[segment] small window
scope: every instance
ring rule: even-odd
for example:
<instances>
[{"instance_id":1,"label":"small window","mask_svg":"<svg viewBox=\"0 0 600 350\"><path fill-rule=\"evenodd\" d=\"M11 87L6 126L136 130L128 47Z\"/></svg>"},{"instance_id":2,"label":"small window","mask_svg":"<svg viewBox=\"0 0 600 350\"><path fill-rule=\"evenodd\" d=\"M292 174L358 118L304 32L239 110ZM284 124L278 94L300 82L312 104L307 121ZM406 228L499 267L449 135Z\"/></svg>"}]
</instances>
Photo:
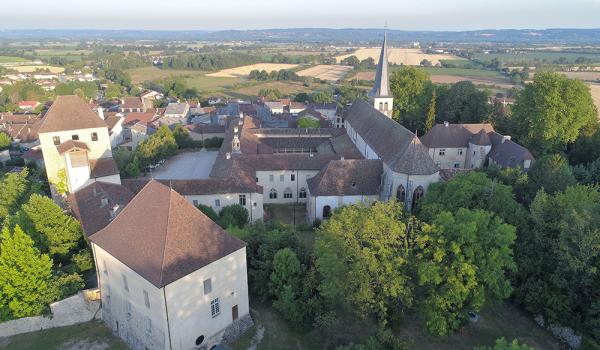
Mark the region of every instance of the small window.
<instances>
[{"instance_id":1,"label":"small window","mask_svg":"<svg viewBox=\"0 0 600 350\"><path fill-rule=\"evenodd\" d=\"M242 206L246 206L246 195L242 194L240 195L239 196L239 204Z\"/></svg>"},{"instance_id":2,"label":"small window","mask_svg":"<svg viewBox=\"0 0 600 350\"><path fill-rule=\"evenodd\" d=\"M445 154L445 149L439 149L439 154L440 156L444 156Z\"/></svg>"},{"instance_id":3,"label":"small window","mask_svg":"<svg viewBox=\"0 0 600 350\"><path fill-rule=\"evenodd\" d=\"M284 174L280 175L280 182L283 182L284 180L284 175L282 175Z\"/></svg>"},{"instance_id":4,"label":"small window","mask_svg":"<svg viewBox=\"0 0 600 350\"><path fill-rule=\"evenodd\" d=\"M295 181L295 174L291 174L290 179L292 180L290 181Z\"/></svg>"},{"instance_id":5,"label":"small window","mask_svg":"<svg viewBox=\"0 0 600 350\"><path fill-rule=\"evenodd\" d=\"M205 338L205 337L206 336L202 335L200 336L196 339L195 343L197 346L202 344Z\"/></svg>"},{"instance_id":6,"label":"small window","mask_svg":"<svg viewBox=\"0 0 600 350\"><path fill-rule=\"evenodd\" d=\"M95 132L91 134L91 140L94 141L98 141L98 134Z\"/></svg>"},{"instance_id":7,"label":"small window","mask_svg":"<svg viewBox=\"0 0 600 350\"><path fill-rule=\"evenodd\" d=\"M212 281L209 277L209 279L204 280L203 284L204 290L204 295L208 295L212 290Z\"/></svg>"},{"instance_id":8,"label":"small window","mask_svg":"<svg viewBox=\"0 0 600 350\"><path fill-rule=\"evenodd\" d=\"M274 181L274 175L269 175L269 181L272 182Z\"/></svg>"},{"instance_id":9,"label":"small window","mask_svg":"<svg viewBox=\"0 0 600 350\"><path fill-rule=\"evenodd\" d=\"M457 153L459 154L457 155L463 155L463 149L458 149Z\"/></svg>"},{"instance_id":10,"label":"small window","mask_svg":"<svg viewBox=\"0 0 600 350\"><path fill-rule=\"evenodd\" d=\"M53 140L54 145L59 145L60 143L60 138L59 136L55 136L54 135Z\"/></svg>"},{"instance_id":11,"label":"small window","mask_svg":"<svg viewBox=\"0 0 600 350\"><path fill-rule=\"evenodd\" d=\"M192 200L194 206L198 206L198 200Z\"/></svg>"},{"instance_id":12,"label":"small window","mask_svg":"<svg viewBox=\"0 0 600 350\"><path fill-rule=\"evenodd\" d=\"M152 323L150 318L146 316L145 321L146 319L146 334L148 335L152 334Z\"/></svg>"},{"instance_id":13,"label":"small window","mask_svg":"<svg viewBox=\"0 0 600 350\"><path fill-rule=\"evenodd\" d=\"M300 188L298 196L300 198L305 198L307 197L307 193L305 188Z\"/></svg>"},{"instance_id":14,"label":"small window","mask_svg":"<svg viewBox=\"0 0 600 350\"><path fill-rule=\"evenodd\" d=\"M271 189L269 193L269 198L272 199L277 199L277 191L275 189Z\"/></svg>"},{"instance_id":15,"label":"small window","mask_svg":"<svg viewBox=\"0 0 600 350\"><path fill-rule=\"evenodd\" d=\"M211 300L211 313L212 317L215 317L219 315L220 313L220 305L219 298L218 298Z\"/></svg>"},{"instance_id":16,"label":"small window","mask_svg":"<svg viewBox=\"0 0 600 350\"><path fill-rule=\"evenodd\" d=\"M79 136L77 134L73 134L75 135L72 135L72 140L79 140Z\"/></svg>"},{"instance_id":17,"label":"small window","mask_svg":"<svg viewBox=\"0 0 600 350\"><path fill-rule=\"evenodd\" d=\"M284 192L284 197L285 199L289 199L293 198L293 196L292 192L290 188L286 188Z\"/></svg>"},{"instance_id":18,"label":"small window","mask_svg":"<svg viewBox=\"0 0 600 350\"><path fill-rule=\"evenodd\" d=\"M127 278L123 273L122 275L123 285L125 290L129 292L129 290Z\"/></svg>"},{"instance_id":19,"label":"small window","mask_svg":"<svg viewBox=\"0 0 600 350\"><path fill-rule=\"evenodd\" d=\"M215 205L216 207L220 207L220 199L215 199Z\"/></svg>"},{"instance_id":20,"label":"small window","mask_svg":"<svg viewBox=\"0 0 600 350\"><path fill-rule=\"evenodd\" d=\"M145 290L143 291L145 306L148 308L150 308L149 296L147 291Z\"/></svg>"},{"instance_id":21,"label":"small window","mask_svg":"<svg viewBox=\"0 0 600 350\"><path fill-rule=\"evenodd\" d=\"M455 168L459 168L460 167L460 163L456 162L454 162L453 167Z\"/></svg>"}]
</instances>

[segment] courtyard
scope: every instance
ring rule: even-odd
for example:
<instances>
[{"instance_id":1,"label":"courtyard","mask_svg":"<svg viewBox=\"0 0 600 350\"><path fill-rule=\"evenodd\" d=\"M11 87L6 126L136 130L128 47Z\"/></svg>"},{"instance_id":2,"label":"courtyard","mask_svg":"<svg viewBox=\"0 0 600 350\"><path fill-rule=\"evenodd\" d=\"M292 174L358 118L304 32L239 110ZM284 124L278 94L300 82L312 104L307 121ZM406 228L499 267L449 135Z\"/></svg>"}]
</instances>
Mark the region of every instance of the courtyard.
<instances>
[{"instance_id":1,"label":"courtyard","mask_svg":"<svg viewBox=\"0 0 600 350\"><path fill-rule=\"evenodd\" d=\"M182 152L169 159L162 165L155 169L152 174L152 177L156 179L167 180L205 179L208 178L216 159L218 152L216 151L207 151L206 149L202 149L198 151Z\"/></svg>"}]
</instances>

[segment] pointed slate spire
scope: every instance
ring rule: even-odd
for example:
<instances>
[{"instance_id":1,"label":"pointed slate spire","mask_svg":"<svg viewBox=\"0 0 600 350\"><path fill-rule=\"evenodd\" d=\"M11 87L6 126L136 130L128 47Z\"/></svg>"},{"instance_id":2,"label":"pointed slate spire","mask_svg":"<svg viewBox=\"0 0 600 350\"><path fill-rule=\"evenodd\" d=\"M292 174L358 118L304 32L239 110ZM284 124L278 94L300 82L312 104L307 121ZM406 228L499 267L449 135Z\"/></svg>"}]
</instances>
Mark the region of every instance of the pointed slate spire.
<instances>
[{"instance_id":1,"label":"pointed slate spire","mask_svg":"<svg viewBox=\"0 0 600 350\"><path fill-rule=\"evenodd\" d=\"M370 98L381 97L390 97L389 86L388 68L387 45L387 33L384 33L384 40L382 46L378 64L376 72L375 81L373 88L369 94Z\"/></svg>"}]
</instances>

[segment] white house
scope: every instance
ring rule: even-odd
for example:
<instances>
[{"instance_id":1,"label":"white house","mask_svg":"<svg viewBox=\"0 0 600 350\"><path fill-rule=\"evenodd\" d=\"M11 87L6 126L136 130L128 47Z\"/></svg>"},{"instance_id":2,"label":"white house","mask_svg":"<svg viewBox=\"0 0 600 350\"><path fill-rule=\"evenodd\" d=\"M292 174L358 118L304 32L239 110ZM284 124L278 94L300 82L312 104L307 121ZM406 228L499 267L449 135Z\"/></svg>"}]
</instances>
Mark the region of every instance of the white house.
<instances>
[{"instance_id":1,"label":"white house","mask_svg":"<svg viewBox=\"0 0 600 350\"><path fill-rule=\"evenodd\" d=\"M98 280L102 301L102 317L108 326L134 349L209 349L225 340L232 340L253 324L249 312L245 243L227 233L175 191L157 181L150 181L106 227L90 236L96 264Z\"/></svg>"}]
</instances>

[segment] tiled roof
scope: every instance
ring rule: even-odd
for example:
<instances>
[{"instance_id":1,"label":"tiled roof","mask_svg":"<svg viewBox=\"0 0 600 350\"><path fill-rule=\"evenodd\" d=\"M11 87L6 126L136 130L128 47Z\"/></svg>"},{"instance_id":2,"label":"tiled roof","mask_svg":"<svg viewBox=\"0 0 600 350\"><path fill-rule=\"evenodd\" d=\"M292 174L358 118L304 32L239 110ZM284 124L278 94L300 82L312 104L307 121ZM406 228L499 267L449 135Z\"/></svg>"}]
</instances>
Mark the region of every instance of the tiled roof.
<instances>
[{"instance_id":1,"label":"tiled roof","mask_svg":"<svg viewBox=\"0 0 600 350\"><path fill-rule=\"evenodd\" d=\"M421 138L421 142L428 148L450 148L467 147L472 136L482 130L486 133L494 132L494 130L491 124L437 124Z\"/></svg>"},{"instance_id":2,"label":"tiled roof","mask_svg":"<svg viewBox=\"0 0 600 350\"><path fill-rule=\"evenodd\" d=\"M68 140L56 146L58 152L61 154L68 152L74 149L85 150L89 151L90 150L86 143L84 142L72 140Z\"/></svg>"},{"instance_id":3,"label":"tiled roof","mask_svg":"<svg viewBox=\"0 0 600 350\"><path fill-rule=\"evenodd\" d=\"M117 165L113 158L109 157L110 158L102 158L94 160L89 160L91 173L90 176L92 178L98 178L113 175L119 174L119 170Z\"/></svg>"},{"instance_id":4,"label":"tiled roof","mask_svg":"<svg viewBox=\"0 0 600 350\"><path fill-rule=\"evenodd\" d=\"M262 193L262 187L255 184L255 182L246 183L233 178L212 178L208 179L178 180L155 180L171 188L180 194L185 196L192 195L209 195L216 194L239 193ZM123 179L121 183L134 193L138 193L151 179Z\"/></svg>"},{"instance_id":5,"label":"tiled roof","mask_svg":"<svg viewBox=\"0 0 600 350\"><path fill-rule=\"evenodd\" d=\"M105 121L110 132L115 126L123 117L119 116L110 116L106 118Z\"/></svg>"},{"instance_id":6,"label":"tiled roof","mask_svg":"<svg viewBox=\"0 0 600 350\"><path fill-rule=\"evenodd\" d=\"M189 105L186 103L169 103L164 113L165 114L174 114L179 115L187 113L189 110Z\"/></svg>"},{"instance_id":7,"label":"tiled roof","mask_svg":"<svg viewBox=\"0 0 600 350\"><path fill-rule=\"evenodd\" d=\"M88 104L79 97L74 95L67 96L58 96L47 112L42 122L39 133L55 132L60 131L94 128L106 127L106 123L95 113L92 110Z\"/></svg>"},{"instance_id":8,"label":"tiled roof","mask_svg":"<svg viewBox=\"0 0 600 350\"><path fill-rule=\"evenodd\" d=\"M209 264L245 247L245 243L229 234L172 189L155 181L150 181L129 203L122 212L103 229L90 236L90 240L158 288L161 288Z\"/></svg>"},{"instance_id":9,"label":"tiled roof","mask_svg":"<svg viewBox=\"0 0 600 350\"><path fill-rule=\"evenodd\" d=\"M125 206L130 202L134 195L129 189L121 185L97 181L80 189L76 192L71 194L67 197L67 201L74 214L81 223L84 231L88 237L107 226Z\"/></svg>"},{"instance_id":10,"label":"tiled roof","mask_svg":"<svg viewBox=\"0 0 600 350\"><path fill-rule=\"evenodd\" d=\"M331 161L314 177L307 180L311 196L334 196L367 195L378 195L380 192L380 179L383 172L382 162L379 160L371 160L362 159L358 160L337 160Z\"/></svg>"},{"instance_id":11,"label":"tiled roof","mask_svg":"<svg viewBox=\"0 0 600 350\"><path fill-rule=\"evenodd\" d=\"M475 134L471 137L469 142L475 145L483 146L487 146L492 145L492 144L487 132L482 128L479 132Z\"/></svg>"},{"instance_id":12,"label":"tiled roof","mask_svg":"<svg viewBox=\"0 0 600 350\"><path fill-rule=\"evenodd\" d=\"M380 53L378 64L376 69L375 80L373 88L368 95L371 97L387 97L391 95L389 89L388 65L387 50L387 35L384 35L384 39Z\"/></svg>"},{"instance_id":13,"label":"tiled roof","mask_svg":"<svg viewBox=\"0 0 600 350\"><path fill-rule=\"evenodd\" d=\"M148 112L131 112L127 113L127 114L124 121L123 120L123 125L127 125L128 126L133 125L137 123L142 123L147 125L149 123L153 121L156 117L156 113L151 111L146 111Z\"/></svg>"},{"instance_id":14,"label":"tiled roof","mask_svg":"<svg viewBox=\"0 0 600 350\"><path fill-rule=\"evenodd\" d=\"M523 170L525 168L524 163L527 160L531 161L532 165L535 159L528 149L509 139L506 139L501 135L495 132L490 135L493 143L492 149L488 155L493 161L503 167L509 167L514 168L519 167Z\"/></svg>"},{"instance_id":15,"label":"tiled roof","mask_svg":"<svg viewBox=\"0 0 600 350\"><path fill-rule=\"evenodd\" d=\"M126 97L123 102L120 106L121 109L144 109L144 106L140 97Z\"/></svg>"},{"instance_id":16,"label":"tiled roof","mask_svg":"<svg viewBox=\"0 0 600 350\"><path fill-rule=\"evenodd\" d=\"M389 168L398 173L417 175L430 175L435 173L439 170L429 155L427 149L419 142L414 140L416 136L401 125L375 109L368 103L361 99L357 99L347 111L345 114L345 120L349 122L352 127L375 152Z\"/></svg>"}]
</instances>

